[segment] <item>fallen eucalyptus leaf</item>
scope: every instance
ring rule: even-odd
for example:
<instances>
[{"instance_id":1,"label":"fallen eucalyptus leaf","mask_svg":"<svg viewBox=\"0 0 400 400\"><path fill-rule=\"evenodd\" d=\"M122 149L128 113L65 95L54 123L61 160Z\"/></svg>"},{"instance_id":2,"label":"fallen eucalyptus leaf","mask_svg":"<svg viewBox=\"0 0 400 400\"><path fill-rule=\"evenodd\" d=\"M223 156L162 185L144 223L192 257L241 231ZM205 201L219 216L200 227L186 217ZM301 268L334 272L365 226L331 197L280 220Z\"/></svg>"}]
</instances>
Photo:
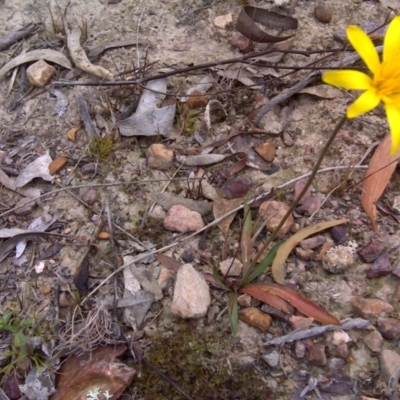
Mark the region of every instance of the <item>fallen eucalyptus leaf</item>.
<instances>
[{"instance_id":1,"label":"fallen eucalyptus leaf","mask_svg":"<svg viewBox=\"0 0 400 400\"><path fill-rule=\"evenodd\" d=\"M285 272L284 265L288 256L293 249L303 240L309 236L316 233L334 226L342 224L349 222L349 219L342 219L338 220L328 221L318 223L315 225L302 229L293 235L280 246L278 250L275 258L272 264L271 270L274 280L278 283L282 285L285 283Z\"/></svg>"},{"instance_id":2,"label":"fallen eucalyptus leaf","mask_svg":"<svg viewBox=\"0 0 400 400\"><path fill-rule=\"evenodd\" d=\"M19 188L24 186L28 183L35 178L41 178L47 181L51 181L55 178L49 173L49 166L52 160L48 152L47 152L36 159L21 170L19 175L16 179L16 187Z\"/></svg>"},{"instance_id":3,"label":"fallen eucalyptus leaf","mask_svg":"<svg viewBox=\"0 0 400 400\"><path fill-rule=\"evenodd\" d=\"M16 67L22 64L43 59L60 65L71 70L72 66L70 62L62 53L55 50L47 49L42 49L38 50L34 50L20 55L16 57L6 64L0 69L0 81L7 72Z\"/></svg>"}]
</instances>

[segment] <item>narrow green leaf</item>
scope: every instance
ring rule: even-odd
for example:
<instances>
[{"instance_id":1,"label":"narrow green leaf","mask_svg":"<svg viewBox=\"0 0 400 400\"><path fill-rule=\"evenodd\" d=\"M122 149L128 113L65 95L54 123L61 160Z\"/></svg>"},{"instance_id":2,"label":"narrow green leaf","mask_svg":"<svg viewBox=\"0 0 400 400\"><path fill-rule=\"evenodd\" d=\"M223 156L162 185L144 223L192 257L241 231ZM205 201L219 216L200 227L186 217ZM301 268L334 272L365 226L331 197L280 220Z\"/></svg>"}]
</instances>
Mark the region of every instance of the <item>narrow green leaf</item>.
<instances>
[{"instance_id":1,"label":"narrow green leaf","mask_svg":"<svg viewBox=\"0 0 400 400\"><path fill-rule=\"evenodd\" d=\"M237 301L238 295L236 292L230 292L228 298L228 314L231 326L232 334L234 336L236 336L238 328L238 323L239 319L238 314L238 305Z\"/></svg>"},{"instance_id":2,"label":"narrow green leaf","mask_svg":"<svg viewBox=\"0 0 400 400\"><path fill-rule=\"evenodd\" d=\"M244 202L244 216L245 216L241 239L241 255L243 267L243 276L246 276L248 272L250 264L251 251L252 245L252 217L251 213L250 208L247 202Z\"/></svg>"},{"instance_id":3,"label":"narrow green leaf","mask_svg":"<svg viewBox=\"0 0 400 400\"><path fill-rule=\"evenodd\" d=\"M223 282L217 268L214 265L213 268L213 277L218 286L223 289L229 291L229 289Z\"/></svg>"},{"instance_id":4,"label":"narrow green leaf","mask_svg":"<svg viewBox=\"0 0 400 400\"><path fill-rule=\"evenodd\" d=\"M250 284L253 281L260 275L266 271L267 269L272 263L275 257L279 247L280 247L283 242L284 241L279 242L273 246L266 256L253 270L249 271L249 273L244 282L244 285Z\"/></svg>"}]
</instances>

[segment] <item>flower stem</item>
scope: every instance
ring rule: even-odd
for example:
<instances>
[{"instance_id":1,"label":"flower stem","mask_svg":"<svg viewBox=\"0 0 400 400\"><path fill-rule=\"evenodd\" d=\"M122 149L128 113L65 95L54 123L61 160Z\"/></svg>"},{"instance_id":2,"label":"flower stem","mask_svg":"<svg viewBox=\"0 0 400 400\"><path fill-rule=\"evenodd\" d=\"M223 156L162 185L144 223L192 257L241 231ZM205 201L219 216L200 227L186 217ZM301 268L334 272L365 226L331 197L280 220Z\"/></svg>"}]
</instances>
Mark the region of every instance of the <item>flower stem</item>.
<instances>
[{"instance_id":1,"label":"flower stem","mask_svg":"<svg viewBox=\"0 0 400 400\"><path fill-rule=\"evenodd\" d=\"M265 250L277 236L280 230L287 220L292 213L298 205L307 191L311 185L314 179L327 152L338 133L344 124L347 120L347 116L343 116L338 122L329 138L321 151L318 159L314 166L313 170L301 192L293 202L291 206L281 220L279 224L269 237L266 242L261 249L257 254L255 258L252 262L248 271L249 272L253 269L256 264L258 259L261 257ZM242 282L246 282L247 276L243 276Z\"/></svg>"}]
</instances>

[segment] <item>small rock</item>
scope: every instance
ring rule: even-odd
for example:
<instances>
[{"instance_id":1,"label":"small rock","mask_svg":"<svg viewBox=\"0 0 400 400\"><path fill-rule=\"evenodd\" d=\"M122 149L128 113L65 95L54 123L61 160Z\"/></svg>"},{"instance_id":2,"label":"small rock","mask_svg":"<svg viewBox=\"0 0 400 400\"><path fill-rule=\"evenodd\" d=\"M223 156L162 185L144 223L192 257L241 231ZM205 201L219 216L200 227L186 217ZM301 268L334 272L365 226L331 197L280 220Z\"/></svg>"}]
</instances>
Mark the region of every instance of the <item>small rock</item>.
<instances>
[{"instance_id":1,"label":"small rock","mask_svg":"<svg viewBox=\"0 0 400 400\"><path fill-rule=\"evenodd\" d=\"M249 295L245 294L238 296L238 304L243 307L250 307L252 302L252 297Z\"/></svg>"},{"instance_id":2,"label":"small rock","mask_svg":"<svg viewBox=\"0 0 400 400\"><path fill-rule=\"evenodd\" d=\"M102 231L98 233L97 238L97 239L102 240L109 240L110 236L110 233L105 231Z\"/></svg>"},{"instance_id":3,"label":"small rock","mask_svg":"<svg viewBox=\"0 0 400 400\"><path fill-rule=\"evenodd\" d=\"M306 216L310 216L313 214L320 208L325 197L326 196L321 193L317 193L317 194L309 196L309 197L303 200L302 199L301 205L297 208L297 212Z\"/></svg>"},{"instance_id":4,"label":"small rock","mask_svg":"<svg viewBox=\"0 0 400 400\"><path fill-rule=\"evenodd\" d=\"M294 198L297 198L300 194L307 182L307 179L303 179L298 181L294 184ZM302 199L302 201L307 198L311 196L311 187L309 187L304 195Z\"/></svg>"},{"instance_id":5,"label":"small rock","mask_svg":"<svg viewBox=\"0 0 400 400\"><path fill-rule=\"evenodd\" d=\"M313 320L315 319L311 318L304 317L293 315L289 318L289 321L294 329L297 329L303 326L307 326L312 324L315 321Z\"/></svg>"},{"instance_id":6,"label":"small rock","mask_svg":"<svg viewBox=\"0 0 400 400\"><path fill-rule=\"evenodd\" d=\"M248 192L252 185L251 181L245 178L241 177L234 177L227 180L223 186L221 190L222 197L223 197L229 200L238 198L246 196Z\"/></svg>"},{"instance_id":7,"label":"small rock","mask_svg":"<svg viewBox=\"0 0 400 400\"><path fill-rule=\"evenodd\" d=\"M359 315L365 318L386 316L394 311L394 307L388 303L384 301L377 299L366 299L360 296L355 296L350 299L350 302L355 310L359 313Z\"/></svg>"},{"instance_id":8,"label":"small rock","mask_svg":"<svg viewBox=\"0 0 400 400\"><path fill-rule=\"evenodd\" d=\"M238 259L234 258L229 258L219 263L219 269L224 276L238 276L242 273L243 265Z\"/></svg>"},{"instance_id":9,"label":"small rock","mask_svg":"<svg viewBox=\"0 0 400 400\"><path fill-rule=\"evenodd\" d=\"M273 368L277 367L279 365L280 355L280 350L275 348L272 348L262 355L261 356L261 357L265 363L266 361L267 365L268 365Z\"/></svg>"},{"instance_id":10,"label":"small rock","mask_svg":"<svg viewBox=\"0 0 400 400\"><path fill-rule=\"evenodd\" d=\"M233 17L231 13L229 13L225 15L217 16L214 20L214 25L219 28L224 29L225 29L231 25L233 24Z\"/></svg>"},{"instance_id":11,"label":"small rock","mask_svg":"<svg viewBox=\"0 0 400 400\"><path fill-rule=\"evenodd\" d=\"M237 33L232 36L231 41L232 45L236 47L241 51L249 51L251 48L252 42L247 38L243 35L239 33Z\"/></svg>"},{"instance_id":12,"label":"small rock","mask_svg":"<svg viewBox=\"0 0 400 400\"><path fill-rule=\"evenodd\" d=\"M59 298L59 306L65 308L70 306L68 298L68 296L67 292L61 292Z\"/></svg>"},{"instance_id":13,"label":"small rock","mask_svg":"<svg viewBox=\"0 0 400 400\"><path fill-rule=\"evenodd\" d=\"M391 273L392 269L391 260L390 262L389 255L385 253L376 258L376 259L368 270L366 275L368 279L372 279L387 275Z\"/></svg>"},{"instance_id":14,"label":"small rock","mask_svg":"<svg viewBox=\"0 0 400 400\"><path fill-rule=\"evenodd\" d=\"M274 160L276 151L276 147L273 143L269 142L265 142L260 145L255 147L255 151L266 161L268 162L272 162Z\"/></svg>"},{"instance_id":15,"label":"small rock","mask_svg":"<svg viewBox=\"0 0 400 400\"><path fill-rule=\"evenodd\" d=\"M383 339L382 335L377 331L375 330L367 334L364 338L364 342L373 355L377 355L381 353L383 344Z\"/></svg>"},{"instance_id":16,"label":"small rock","mask_svg":"<svg viewBox=\"0 0 400 400\"><path fill-rule=\"evenodd\" d=\"M40 60L29 66L26 70L26 75L31 85L38 87L43 87L47 85L55 74L56 70L55 68L47 63L43 60Z\"/></svg>"},{"instance_id":17,"label":"small rock","mask_svg":"<svg viewBox=\"0 0 400 400\"><path fill-rule=\"evenodd\" d=\"M372 262L376 259L383 253L385 249L383 244L378 241L374 239L372 239L372 240L359 250L358 253L363 260L368 263Z\"/></svg>"},{"instance_id":18,"label":"small rock","mask_svg":"<svg viewBox=\"0 0 400 400\"><path fill-rule=\"evenodd\" d=\"M161 170L168 170L173 164L174 158L174 154L172 150L162 144L153 144L146 150L147 165L151 168Z\"/></svg>"},{"instance_id":19,"label":"small rock","mask_svg":"<svg viewBox=\"0 0 400 400\"><path fill-rule=\"evenodd\" d=\"M255 363L255 359L251 356L246 355L244 356L240 356L236 358L235 359L235 364L239 366L241 370L247 371L253 368Z\"/></svg>"},{"instance_id":20,"label":"small rock","mask_svg":"<svg viewBox=\"0 0 400 400\"><path fill-rule=\"evenodd\" d=\"M383 350L380 355L379 359L381 370L382 379L386 382L389 383L390 380L396 373L400 368L400 356L397 352L390 350Z\"/></svg>"},{"instance_id":21,"label":"small rock","mask_svg":"<svg viewBox=\"0 0 400 400\"><path fill-rule=\"evenodd\" d=\"M92 205L98 200L99 194L97 190L93 189L88 189L90 190L85 191L83 195L82 196L82 200L86 202L87 204Z\"/></svg>"},{"instance_id":22,"label":"small rock","mask_svg":"<svg viewBox=\"0 0 400 400\"><path fill-rule=\"evenodd\" d=\"M306 348L305 344L301 341L296 341L295 344L295 354L296 358L297 358L301 359L305 357L306 349Z\"/></svg>"},{"instance_id":23,"label":"small rock","mask_svg":"<svg viewBox=\"0 0 400 400\"><path fill-rule=\"evenodd\" d=\"M348 240L348 234L346 229L343 225L339 225L334 227L330 230L330 234L332 238L336 244L340 245L344 243Z\"/></svg>"},{"instance_id":24,"label":"small rock","mask_svg":"<svg viewBox=\"0 0 400 400\"><path fill-rule=\"evenodd\" d=\"M259 211L266 223L267 228L271 233L278 226L283 217L289 209L289 206L282 202L276 201L266 201L261 204ZM277 235L279 238L283 238L289 231L294 221L293 215L290 215Z\"/></svg>"},{"instance_id":25,"label":"small rock","mask_svg":"<svg viewBox=\"0 0 400 400\"><path fill-rule=\"evenodd\" d=\"M158 278L157 277L157 282L161 288L161 289L165 289L167 287L172 275L171 271L167 268L163 266L160 266L160 272Z\"/></svg>"},{"instance_id":26,"label":"small rock","mask_svg":"<svg viewBox=\"0 0 400 400\"><path fill-rule=\"evenodd\" d=\"M332 343L336 346L350 342L352 340L349 335L345 331L341 330L337 330L332 333Z\"/></svg>"},{"instance_id":27,"label":"small rock","mask_svg":"<svg viewBox=\"0 0 400 400\"><path fill-rule=\"evenodd\" d=\"M353 266L356 261L356 251L354 246L351 242L348 246L343 246L341 245L334 247L327 251L323 259L323 268L329 272L335 274L342 273L350 267Z\"/></svg>"},{"instance_id":28,"label":"small rock","mask_svg":"<svg viewBox=\"0 0 400 400\"><path fill-rule=\"evenodd\" d=\"M49 173L52 175L56 174L59 171L67 164L68 160L68 158L66 157L56 157L49 165Z\"/></svg>"},{"instance_id":29,"label":"small rock","mask_svg":"<svg viewBox=\"0 0 400 400\"><path fill-rule=\"evenodd\" d=\"M196 231L204 227L204 223L200 214L196 211L192 211L185 207L180 205L173 205L168 211L167 215L164 221L164 225L165 229L172 231L181 232Z\"/></svg>"},{"instance_id":30,"label":"small rock","mask_svg":"<svg viewBox=\"0 0 400 400\"><path fill-rule=\"evenodd\" d=\"M149 216L156 219L160 219L164 220L167 214L162 207L162 206L157 204L149 213Z\"/></svg>"},{"instance_id":31,"label":"small rock","mask_svg":"<svg viewBox=\"0 0 400 400\"><path fill-rule=\"evenodd\" d=\"M171 310L173 314L186 319L192 318L197 319L205 316L210 305L211 301L210 290L203 276L199 272L195 270L191 264L184 264L178 270L174 287L173 297L171 306Z\"/></svg>"},{"instance_id":32,"label":"small rock","mask_svg":"<svg viewBox=\"0 0 400 400\"><path fill-rule=\"evenodd\" d=\"M314 254L313 250L309 249L304 249L297 247L295 250L296 255L301 259L306 261L310 260L313 256Z\"/></svg>"},{"instance_id":33,"label":"small rock","mask_svg":"<svg viewBox=\"0 0 400 400\"><path fill-rule=\"evenodd\" d=\"M336 351L338 356L343 359L348 359L349 355L349 349L347 344L346 343L342 343L344 344L341 344L336 347Z\"/></svg>"},{"instance_id":34,"label":"small rock","mask_svg":"<svg viewBox=\"0 0 400 400\"><path fill-rule=\"evenodd\" d=\"M98 173L99 172L99 168L98 163L86 163L88 164L84 164L81 168L82 178L86 180L93 179Z\"/></svg>"},{"instance_id":35,"label":"small rock","mask_svg":"<svg viewBox=\"0 0 400 400\"><path fill-rule=\"evenodd\" d=\"M27 215L33 211L33 210L36 206L35 202L28 198L24 198L22 199L16 203L15 207L17 207L14 212L17 215L22 216Z\"/></svg>"},{"instance_id":36,"label":"small rock","mask_svg":"<svg viewBox=\"0 0 400 400\"><path fill-rule=\"evenodd\" d=\"M395 318L378 318L378 327L379 331L385 339L393 340L399 337L400 335L400 320L399 320Z\"/></svg>"},{"instance_id":37,"label":"small rock","mask_svg":"<svg viewBox=\"0 0 400 400\"><path fill-rule=\"evenodd\" d=\"M194 258L195 258L193 252L189 249L185 249L181 257L184 262L185 263L189 263L193 262Z\"/></svg>"},{"instance_id":38,"label":"small rock","mask_svg":"<svg viewBox=\"0 0 400 400\"><path fill-rule=\"evenodd\" d=\"M239 311L239 319L247 324L251 326L259 329L263 332L266 332L269 328L271 324L272 320L271 316L263 312L255 307L249 307L243 309Z\"/></svg>"},{"instance_id":39,"label":"small rock","mask_svg":"<svg viewBox=\"0 0 400 400\"><path fill-rule=\"evenodd\" d=\"M313 249L323 244L326 240L325 236L321 235L317 235L317 236L312 237L301 241L300 244L301 248L305 249Z\"/></svg>"},{"instance_id":40,"label":"small rock","mask_svg":"<svg viewBox=\"0 0 400 400\"><path fill-rule=\"evenodd\" d=\"M325 366L327 362L327 360L325 352L325 346L321 344L314 344L308 348L308 360L312 365L319 366Z\"/></svg>"},{"instance_id":41,"label":"small rock","mask_svg":"<svg viewBox=\"0 0 400 400\"><path fill-rule=\"evenodd\" d=\"M314 10L316 18L321 22L325 23L329 23L331 21L332 17L332 9L328 6L324 4L320 4L316 6Z\"/></svg>"}]
</instances>

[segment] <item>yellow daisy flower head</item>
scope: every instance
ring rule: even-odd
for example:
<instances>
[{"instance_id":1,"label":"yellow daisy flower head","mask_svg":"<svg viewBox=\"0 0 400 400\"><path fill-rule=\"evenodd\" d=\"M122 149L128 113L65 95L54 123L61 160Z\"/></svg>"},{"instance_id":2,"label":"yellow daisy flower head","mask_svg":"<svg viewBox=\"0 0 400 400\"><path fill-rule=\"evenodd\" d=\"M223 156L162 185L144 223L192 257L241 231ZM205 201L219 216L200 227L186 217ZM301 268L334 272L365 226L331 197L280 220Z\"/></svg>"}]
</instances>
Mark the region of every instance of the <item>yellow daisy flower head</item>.
<instances>
[{"instance_id":1,"label":"yellow daisy flower head","mask_svg":"<svg viewBox=\"0 0 400 400\"><path fill-rule=\"evenodd\" d=\"M370 75L354 70L346 70L330 71L323 74L322 79L325 83L346 89L360 90L365 91L347 108L347 118L354 118L370 111L379 105L381 101L384 103L388 122L392 138L392 155L395 154L400 145L400 16L396 16L391 22L388 28L384 39L382 60L379 56L372 41L366 33L360 28L356 26L349 26L347 29L347 36L349 41L369 69Z\"/></svg>"}]
</instances>

